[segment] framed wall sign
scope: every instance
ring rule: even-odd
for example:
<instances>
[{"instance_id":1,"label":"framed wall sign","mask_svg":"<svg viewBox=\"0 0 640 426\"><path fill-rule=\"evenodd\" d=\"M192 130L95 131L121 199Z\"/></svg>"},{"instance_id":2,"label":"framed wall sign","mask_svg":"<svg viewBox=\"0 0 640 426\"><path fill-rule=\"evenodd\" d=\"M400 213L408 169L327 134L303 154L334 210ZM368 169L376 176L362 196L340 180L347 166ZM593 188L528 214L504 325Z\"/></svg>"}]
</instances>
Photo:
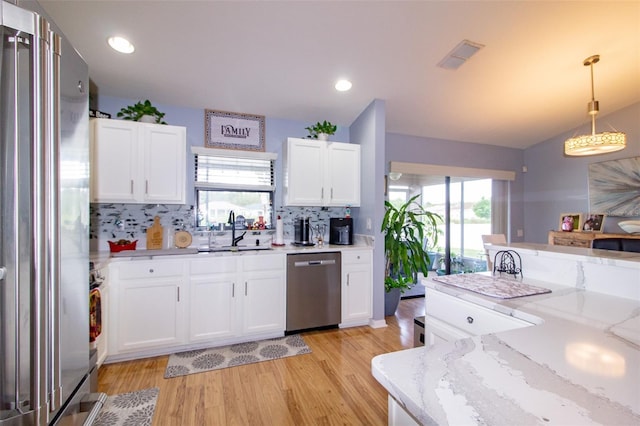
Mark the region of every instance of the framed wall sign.
<instances>
[{"instance_id":1,"label":"framed wall sign","mask_svg":"<svg viewBox=\"0 0 640 426\"><path fill-rule=\"evenodd\" d=\"M205 109L205 141L204 146L210 148L231 149L253 151L265 151L265 117L260 115L246 114L212 110Z\"/></svg>"}]
</instances>

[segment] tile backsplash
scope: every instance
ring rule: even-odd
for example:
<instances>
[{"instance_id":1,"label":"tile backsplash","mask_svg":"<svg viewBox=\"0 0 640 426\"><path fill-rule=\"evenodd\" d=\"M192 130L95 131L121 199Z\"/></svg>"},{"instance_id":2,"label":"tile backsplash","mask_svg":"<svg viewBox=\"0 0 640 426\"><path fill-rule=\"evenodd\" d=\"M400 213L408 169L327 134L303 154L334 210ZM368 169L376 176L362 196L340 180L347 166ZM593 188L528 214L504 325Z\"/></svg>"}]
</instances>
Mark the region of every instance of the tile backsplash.
<instances>
[{"instance_id":1,"label":"tile backsplash","mask_svg":"<svg viewBox=\"0 0 640 426\"><path fill-rule=\"evenodd\" d=\"M169 226L174 230L187 230L194 236L194 245L206 244L208 240L208 231L203 229L196 229L195 222L195 207L188 205L94 203L90 204L90 251L109 251L108 241L121 239L138 240L137 249L146 249L146 231L153 223L153 218L159 215L161 225L165 227ZM322 224L326 225L325 239L328 240L329 217L342 217L346 215L347 209L340 207L323 208L319 207L280 207L274 213L283 219L284 241L293 240L294 236L293 224L295 219L302 216L309 217L312 225ZM260 240L260 244L270 244L274 233L272 228L264 231L251 231L251 235L246 235L247 241ZM225 245L230 241L231 231L215 231L216 244Z\"/></svg>"}]
</instances>

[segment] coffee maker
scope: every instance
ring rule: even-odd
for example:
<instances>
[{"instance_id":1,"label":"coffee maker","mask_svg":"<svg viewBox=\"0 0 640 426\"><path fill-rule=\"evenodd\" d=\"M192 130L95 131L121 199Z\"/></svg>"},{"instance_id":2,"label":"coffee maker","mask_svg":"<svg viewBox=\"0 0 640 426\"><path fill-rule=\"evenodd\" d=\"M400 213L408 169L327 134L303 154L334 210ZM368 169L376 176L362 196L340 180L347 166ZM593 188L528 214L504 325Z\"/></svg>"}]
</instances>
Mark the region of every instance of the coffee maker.
<instances>
[{"instance_id":1,"label":"coffee maker","mask_svg":"<svg viewBox=\"0 0 640 426\"><path fill-rule=\"evenodd\" d=\"M312 241L310 221L309 217L302 217L296 219L294 223L294 240L293 244L296 245L308 246L315 245Z\"/></svg>"},{"instance_id":2,"label":"coffee maker","mask_svg":"<svg viewBox=\"0 0 640 426\"><path fill-rule=\"evenodd\" d=\"M330 218L330 228L329 243L339 245L353 245L353 220L350 216L346 218Z\"/></svg>"}]
</instances>

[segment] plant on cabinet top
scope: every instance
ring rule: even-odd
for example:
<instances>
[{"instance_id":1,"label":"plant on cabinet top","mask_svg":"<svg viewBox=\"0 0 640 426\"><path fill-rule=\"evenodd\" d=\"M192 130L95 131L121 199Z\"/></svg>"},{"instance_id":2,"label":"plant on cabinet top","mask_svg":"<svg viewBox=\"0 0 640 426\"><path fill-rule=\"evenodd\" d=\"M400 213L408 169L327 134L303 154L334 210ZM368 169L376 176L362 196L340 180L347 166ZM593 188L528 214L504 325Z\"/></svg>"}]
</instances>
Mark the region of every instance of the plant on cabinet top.
<instances>
[{"instance_id":1,"label":"plant on cabinet top","mask_svg":"<svg viewBox=\"0 0 640 426\"><path fill-rule=\"evenodd\" d=\"M125 120L149 122L160 124L168 124L162 120L165 115L165 113L160 112L155 106L154 107L148 99L143 102L138 102L135 104L122 108L117 114L117 116ZM146 118L145 116L150 117L152 118Z\"/></svg>"}]
</instances>

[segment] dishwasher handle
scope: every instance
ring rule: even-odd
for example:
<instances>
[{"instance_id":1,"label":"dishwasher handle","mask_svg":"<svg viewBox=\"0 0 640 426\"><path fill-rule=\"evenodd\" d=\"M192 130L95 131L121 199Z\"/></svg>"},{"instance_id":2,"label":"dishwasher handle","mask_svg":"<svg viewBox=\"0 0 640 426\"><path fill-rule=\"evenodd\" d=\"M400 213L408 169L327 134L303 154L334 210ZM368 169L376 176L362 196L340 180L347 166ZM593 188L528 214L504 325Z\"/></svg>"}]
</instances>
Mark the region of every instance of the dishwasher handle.
<instances>
[{"instance_id":1,"label":"dishwasher handle","mask_svg":"<svg viewBox=\"0 0 640 426\"><path fill-rule=\"evenodd\" d=\"M331 260L318 260L302 261L294 262L294 266L297 267L318 266L336 265L336 261L333 259L329 259Z\"/></svg>"}]
</instances>

